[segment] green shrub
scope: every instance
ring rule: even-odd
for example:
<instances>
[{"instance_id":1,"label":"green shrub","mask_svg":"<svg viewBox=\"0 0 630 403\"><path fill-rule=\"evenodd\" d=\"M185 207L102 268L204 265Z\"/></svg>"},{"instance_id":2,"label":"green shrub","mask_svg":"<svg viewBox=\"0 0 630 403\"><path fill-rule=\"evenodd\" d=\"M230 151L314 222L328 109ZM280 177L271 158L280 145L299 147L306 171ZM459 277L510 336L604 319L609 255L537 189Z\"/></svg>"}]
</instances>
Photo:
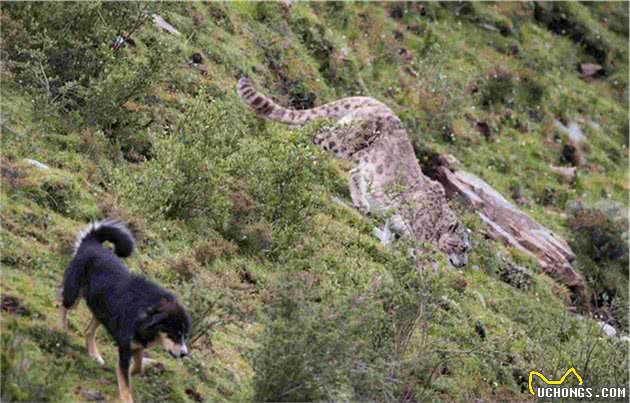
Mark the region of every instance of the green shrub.
<instances>
[{"instance_id":1,"label":"green shrub","mask_svg":"<svg viewBox=\"0 0 630 403\"><path fill-rule=\"evenodd\" d=\"M577 253L578 268L584 273L593 291L592 302L603 318L614 323L618 323L627 328L628 324L627 312L628 302L628 222L626 209L614 203L602 201L590 208L579 202L573 202L568 205L569 217L569 225L572 231L572 247Z\"/></svg>"},{"instance_id":2,"label":"green shrub","mask_svg":"<svg viewBox=\"0 0 630 403\"><path fill-rule=\"evenodd\" d=\"M36 107L42 118L49 118L50 114L59 114L69 119L63 124L74 126L92 125L101 129L115 142L119 143L125 152L131 151L150 158L148 140L137 133L140 128L139 115L127 110L124 106L129 101L141 98L168 67L169 61L164 56L163 45L149 39L145 45L151 49L144 58L135 55L133 50L126 48L115 50L111 45L118 35L137 33L162 6L154 2L120 3L98 2L94 3L70 2L62 9L51 3L14 3L2 5L3 16L2 33L7 40L3 42L2 57L15 71L17 82L33 94Z\"/></svg>"},{"instance_id":3,"label":"green shrub","mask_svg":"<svg viewBox=\"0 0 630 403\"><path fill-rule=\"evenodd\" d=\"M367 399L371 396L370 389L387 388L383 356L379 357L373 345L384 314L377 302L366 296L351 295L338 297L323 291L314 282L315 278L307 273L295 273L279 277L273 289L273 298L265 308L268 319L260 339L260 346L253 356L255 401L347 400Z\"/></svg>"},{"instance_id":4,"label":"green shrub","mask_svg":"<svg viewBox=\"0 0 630 403\"><path fill-rule=\"evenodd\" d=\"M311 139L319 126L313 126L293 132L275 126L264 136L246 138L241 142L239 152L231 155L226 162L229 174L235 178L239 178L241 190L236 191L241 199L246 196L250 201L246 209L237 209L235 219L226 230L233 240L240 245L244 242L263 247L268 244L270 232L275 248L290 244L294 236L305 228L305 220L324 208L325 196L322 190L333 188L338 178L329 157L311 143ZM246 251L248 246L242 245Z\"/></svg>"},{"instance_id":5,"label":"green shrub","mask_svg":"<svg viewBox=\"0 0 630 403\"><path fill-rule=\"evenodd\" d=\"M592 18L586 11L585 6L573 3L559 3L535 3L534 12L535 19L553 32L562 35L567 35L577 44L582 48L583 52L591 57L598 63L602 65L608 70L614 70L614 65L611 61L611 52L613 48L609 40L607 33L603 34Z\"/></svg>"},{"instance_id":6,"label":"green shrub","mask_svg":"<svg viewBox=\"0 0 630 403\"><path fill-rule=\"evenodd\" d=\"M228 197L230 178L225 175L225 158L238 149L240 140L247 135L247 128L242 119L237 117L233 102L227 103L217 100L211 102L201 90L184 116L180 116L173 133L156 134L154 157L134 171L114 169L111 173L111 179L124 195L133 201L136 208L154 217L197 220L200 224L204 223L217 230L222 230L227 220L231 203Z\"/></svg>"},{"instance_id":7,"label":"green shrub","mask_svg":"<svg viewBox=\"0 0 630 403\"><path fill-rule=\"evenodd\" d=\"M489 106L495 104L503 104L512 102L514 90L514 83L512 74L504 70L498 69L490 72L480 92L482 106Z\"/></svg>"},{"instance_id":8,"label":"green shrub","mask_svg":"<svg viewBox=\"0 0 630 403\"><path fill-rule=\"evenodd\" d=\"M19 401L30 401L53 402L63 400L63 392L67 386L64 381L64 375L70 368L71 360L54 360L54 364L41 371L41 357L33 358L27 351L26 346L27 342L23 335L19 334L17 325L14 321L6 331L2 331L1 377L0 392L2 401L12 402Z\"/></svg>"},{"instance_id":9,"label":"green shrub","mask_svg":"<svg viewBox=\"0 0 630 403\"><path fill-rule=\"evenodd\" d=\"M212 240L202 241L196 244L193 251L196 261L202 265L207 265L222 257L234 255L238 248L233 243L220 239L210 239Z\"/></svg>"},{"instance_id":10,"label":"green shrub","mask_svg":"<svg viewBox=\"0 0 630 403\"><path fill-rule=\"evenodd\" d=\"M255 400L277 401L328 400L403 400L430 388L430 376L417 376L421 372L427 373L436 363L437 357L432 349L410 348L410 343L420 333L427 338L429 326L438 306L438 297L443 289L442 275L423 268L416 268L400 247L400 251L386 256L386 271L368 286L343 287L343 281L357 284L350 271L340 275L337 281L320 281L317 274L300 271L295 271L277 276L270 286L271 300L265 305L266 325L260 337L259 346L253 356Z\"/></svg>"}]
</instances>

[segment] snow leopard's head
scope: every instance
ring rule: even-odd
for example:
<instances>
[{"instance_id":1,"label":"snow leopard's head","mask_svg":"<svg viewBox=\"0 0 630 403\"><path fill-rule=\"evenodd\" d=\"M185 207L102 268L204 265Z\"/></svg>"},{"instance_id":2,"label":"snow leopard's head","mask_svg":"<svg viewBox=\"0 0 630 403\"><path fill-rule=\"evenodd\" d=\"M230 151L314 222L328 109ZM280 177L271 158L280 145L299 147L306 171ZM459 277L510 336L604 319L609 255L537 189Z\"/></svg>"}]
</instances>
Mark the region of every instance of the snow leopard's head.
<instances>
[{"instance_id":1,"label":"snow leopard's head","mask_svg":"<svg viewBox=\"0 0 630 403\"><path fill-rule=\"evenodd\" d=\"M458 268L466 265L468 261L468 252L471 248L470 235L470 231L468 229L458 222L453 222L447 226L447 230L440 236L439 243L439 248L448 255L449 263L453 266Z\"/></svg>"}]
</instances>

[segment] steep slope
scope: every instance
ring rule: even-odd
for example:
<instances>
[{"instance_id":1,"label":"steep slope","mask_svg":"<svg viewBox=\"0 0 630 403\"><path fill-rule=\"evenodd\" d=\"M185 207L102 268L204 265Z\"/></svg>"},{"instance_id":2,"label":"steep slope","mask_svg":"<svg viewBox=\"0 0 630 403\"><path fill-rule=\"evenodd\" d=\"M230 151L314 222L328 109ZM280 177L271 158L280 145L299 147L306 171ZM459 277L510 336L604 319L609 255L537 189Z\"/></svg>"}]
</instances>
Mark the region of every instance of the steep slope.
<instances>
[{"instance_id":1,"label":"steep slope","mask_svg":"<svg viewBox=\"0 0 630 403\"><path fill-rule=\"evenodd\" d=\"M155 349L150 355L163 362L132 381L138 401L193 400L472 400L528 399L527 374L533 369L555 379L574 366L588 386L626 384L628 377L627 341L604 335L586 307L627 335L628 80L628 4L438 3L369 4L324 3L61 4L0 4L2 37L2 259L2 401L116 398L115 349L109 337L99 332L98 343L107 364L102 369L84 352L83 332L90 318L83 304L72 316L68 334L59 329L54 299L76 232L91 220L110 216L128 221L139 238L138 253L128 260L129 266L177 292L193 313L192 356L180 362ZM345 172L349 167L313 146L309 139L324 122L294 130L257 119L235 94L236 79L244 73L281 103L299 109L349 95L364 94L383 100L401 117L424 164L432 153L454 154L466 171L476 174L533 217L568 240L578 255L575 267L587 278L593 294L591 301L571 301L571 292L545 276L530 258L487 239L479 219L452 201L473 232L474 250L464 271L449 270L439 252L422 257L427 270L415 271L402 246L386 250L371 236L374 223L350 208ZM568 181L553 171L554 166L577 167L577 179ZM170 33L154 26L152 13L159 14L180 33ZM585 63L602 66L595 76L577 70ZM585 139L577 141L567 129L575 122ZM110 45L126 32L130 37L118 51Z\"/></svg>"}]
</instances>

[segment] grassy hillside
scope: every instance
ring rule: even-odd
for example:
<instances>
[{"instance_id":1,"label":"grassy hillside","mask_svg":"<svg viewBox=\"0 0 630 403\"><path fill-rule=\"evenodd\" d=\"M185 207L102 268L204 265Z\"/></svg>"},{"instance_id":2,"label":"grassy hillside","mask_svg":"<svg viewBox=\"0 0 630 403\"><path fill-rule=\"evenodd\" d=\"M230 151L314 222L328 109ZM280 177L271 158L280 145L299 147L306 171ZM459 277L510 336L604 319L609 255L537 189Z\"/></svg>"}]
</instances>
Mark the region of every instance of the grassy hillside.
<instances>
[{"instance_id":1,"label":"grassy hillside","mask_svg":"<svg viewBox=\"0 0 630 403\"><path fill-rule=\"evenodd\" d=\"M54 294L71 255L75 234L91 220L110 217L127 220L139 239L138 250L126 264L175 291L189 308L193 317L192 356L177 362L156 349L149 354L163 363L132 380L138 401L457 400L528 400L527 375L533 369L555 379L574 366L588 386L628 384L628 341L602 335L597 320L604 320L628 335L628 3L293 3L122 4L123 3L0 3L2 45L1 96L2 342L2 401L116 399L115 347L102 329L96 338L107 365L101 368L86 355L83 334L90 317L84 304L72 314L68 333L59 327ZM452 202L473 232L474 249L465 270L452 270L439 252L422 255L420 271L408 259L404 243L385 249L372 235L373 222L352 209L345 173L350 167L319 150L309 140L324 122L294 130L258 119L236 98L235 82L245 74L282 104L303 109L349 95L366 94L386 102L403 119L422 163L429 152L452 153L464 169L478 175L529 214L568 240L578 256L575 266L587 279L592 295L589 301L575 301L568 290L544 275L531 259L488 239L477 216ZM586 139L574 144L562 125L578 123ZM154 26L151 15L157 12L180 33L169 33ZM568 182L550 166L577 167L577 178ZM594 77L582 77L578 67L591 62L603 67ZM116 37L126 32L131 38L119 50L111 48Z\"/></svg>"}]
</instances>

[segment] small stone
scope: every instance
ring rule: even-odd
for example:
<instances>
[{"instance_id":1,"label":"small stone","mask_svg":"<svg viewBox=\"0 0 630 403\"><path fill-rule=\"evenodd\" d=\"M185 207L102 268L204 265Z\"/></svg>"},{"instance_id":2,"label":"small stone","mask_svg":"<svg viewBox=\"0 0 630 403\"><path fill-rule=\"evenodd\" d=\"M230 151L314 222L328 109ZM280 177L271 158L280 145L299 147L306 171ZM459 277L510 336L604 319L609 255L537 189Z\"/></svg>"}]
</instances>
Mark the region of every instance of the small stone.
<instances>
[{"instance_id":1,"label":"small stone","mask_svg":"<svg viewBox=\"0 0 630 403\"><path fill-rule=\"evenodd\" d=\"M593 63L580 63L579 68L582 78L590 78L594 77L600 73L604 69L601 65Z\"/></svg>"},{"instance_id":2,"label":"small stone","mask_svg":"<svg viewBox=\"0 0 630 403\"><path fill-rule=\"evenodd\" d=\"M559 175L563 177L567 183L571 183L575 181L577 172L577 169L574 167L563 167L549 166L550 170L554 173Z\"/></svg>"},{"instance_id":3,"label":"small stone","mask_svg":"<svg viewBox=\"0 0 630 403\"><path fill-rule=\"evenodd\" d=\"M36 160L30 159L24 159L23 161L26 163L39 169L46 170L50 169L49 168L47 165L40 162Z\"/></svg>"},{"instance_id":4,"label":"small stone","mask_svg":"<svg viewBox=\"0 0 630 403\"><path fill-rule=\"evenodd\" d=\"M105 399L104 395L100 392L96 390L86 389L81 389L80 393L83 398L87 401L104 401Z\"/></svg>"},{"instance_id":5,"label":"small stone","mask_svg":"<svg viewBox=\"0 0 630 403\"><path fill-rule=\"evenodd\" d=\"M586 137L583 132L578 123L574 121L569 122L565 125L559 120L555 120L554 125L559 129L566 134L570 141L576 144L580 144L584 141Z\"/></svg>"},{"instance_id":6,"label":"small stone","mask_svg":"<svg viewBox=\"0 0 630 403\"><path fill-rule=\"evenodd\" d=\"M481 26L481 27L489 31L495 32L499 32L499 29L493 25L485 23L483 23L479 25Z\"/></svg>"},{"instance_id":7,"label":"small stone","mask_svg":"<svg viewBox=\"0 0 630 403\"><path fill-rule=\"evenodd\" d=\"M599 325L603 333L607 335L609 337L615 337L617 333L616 329L612 326L604 322L599 322Z\"/></svg>"},{"instance_id":8,"label":"small stone","mask_svg":"<svg viewBox=\"0 0 630 403\"><path fill-rule=\"evenodd\" d=\"M450 168L455 168L460 165L460 163L456 158L456 157L451 154L447 154L443 156L448 165L446 165Z\"/></svg>"},{"instance_id":9,"label":"small stone","mask_svg":"<svg viewBox=\"0 0 630 403\"><path fill-rule=\"evenodd\" d=\"M160 15L154 14L153 17L154 22L155 26L175 35L181 35L181 33L171 25L167 22Z\"/></svg>"}]
</instances>

